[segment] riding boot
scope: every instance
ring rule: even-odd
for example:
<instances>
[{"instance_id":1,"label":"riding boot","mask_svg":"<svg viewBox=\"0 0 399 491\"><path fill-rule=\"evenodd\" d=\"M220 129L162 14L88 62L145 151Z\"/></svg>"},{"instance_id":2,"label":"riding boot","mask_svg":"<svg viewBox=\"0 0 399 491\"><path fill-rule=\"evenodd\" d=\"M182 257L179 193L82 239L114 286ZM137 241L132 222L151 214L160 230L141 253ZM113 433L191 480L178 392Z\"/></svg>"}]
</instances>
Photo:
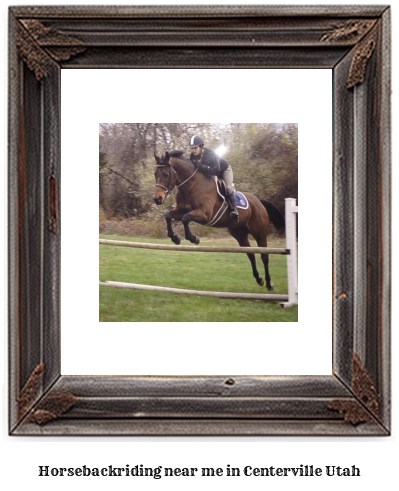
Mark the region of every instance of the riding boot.
<instances>
[{"instance_id":1,"label":"riding boot","mask_svg":"<svg viewBox=\"0 0 399 491\"><path fill-rule=\"evenodd\" d=\"M228 201L231 209L230 216L234 221L239 222L239 214L237 209L237 205L236 200L235 193L234 191L228 194Z\"/></svg>"}]
</instances>

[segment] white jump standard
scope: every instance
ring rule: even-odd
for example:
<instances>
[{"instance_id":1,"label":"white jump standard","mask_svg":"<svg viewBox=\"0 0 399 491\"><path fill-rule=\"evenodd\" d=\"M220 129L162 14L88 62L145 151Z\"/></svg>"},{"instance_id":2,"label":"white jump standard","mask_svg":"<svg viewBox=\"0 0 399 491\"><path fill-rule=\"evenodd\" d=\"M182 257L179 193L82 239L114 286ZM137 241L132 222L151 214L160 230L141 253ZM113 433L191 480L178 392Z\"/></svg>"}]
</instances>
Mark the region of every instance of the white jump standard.
<instances>
[{"instance_id":1,"label":"white jump standard","mask_svg":"<svg viewBox=\"0 0 399 491\"><path fill-rule=\"evenodd\" d=\"M290 252L287 256L288 295L288 302L283 303L281 307L289 307L294 305L298 305L298 288L297 243L297 221L298 207L294 198L286 198L285 201L286 236L286 242L287 248Z\"/></svg>"}]
</instances>

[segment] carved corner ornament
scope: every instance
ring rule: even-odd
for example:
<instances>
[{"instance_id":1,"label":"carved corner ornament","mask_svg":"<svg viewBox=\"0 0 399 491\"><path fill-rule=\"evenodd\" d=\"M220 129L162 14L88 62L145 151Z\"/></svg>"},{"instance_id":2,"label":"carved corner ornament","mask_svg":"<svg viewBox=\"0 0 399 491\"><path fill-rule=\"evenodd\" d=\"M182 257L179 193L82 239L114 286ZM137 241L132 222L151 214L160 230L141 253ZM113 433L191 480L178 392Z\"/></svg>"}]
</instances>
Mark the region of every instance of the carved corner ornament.
<instances>
[{"instance_id":1,"label":"carved corner ornament","mask_svg":"<svg viewBox=\"0 0 399 491\"><path fill-rule=\"evenodd\" d=\"M337 411L341 414L346 422L356 425L370 421L379 416L380 410L379 398L378 393L368 372L364 369L358 355L354 354L352 366L352 389L358 400L336 400L332 401L328 404L328 408L332 410Z\"/></svg>"},{"instance_id":2,"label":"carved corner ornament","mask_svg":"<svg viewBox=\"0 0 399 491\"><path fill-rule=\"evenodd\" d=\"M356 47L352 60L349 74L346 86L348 89L360 84L364 82L365 74L368 60L370 59L375 49L377 42L377 29L373 29Z\"/></svg>"},{"instance_id":3,"label":"carved corner ornament","mask_svg":"<svg viewBox=\"0 0 399 491\"><path fill-rule=\"evenodd\" d=\"M35 19L28 19L20 21L17 37L17 43L18 53L20 57L27 65L30 70L34 72L36 79L39 81L48 76L51 65L55 62L65 61L76 55L85 51L85 47L82 41L51 28L47 28L39 21Z\"/></svg>"},{"instance_id":4,"label":"carved corner ornament","mask_svg":"<svg viewBox=\"0 0 399 491\"><path fill-rule=\"evenodd\" d=\"M36 366L29 378L20 392L18 399L18 417L21 418L26 414L39 395L43 375L45 367L43 363Z\"/></svg>"},{"instance_id":5,"label":"carved corner ornament","mask_svg":"<svg viewBox=\"0 0 399 491\"><path fill-rule=\"evenodd\" d=\"M71 409L75 405L77 398L73 394L65 392L50 394L44 397L36 407L32 410L27 419L28 422L43 425L55 420Z\"/></svg>"},{"instance_id":6,"label":"carved corner ornament","mask_svg":"<svg viewBox=\"0 0 399 491\"><path fill-rule=\"evenodd\" d=\"M26 383L22 389L18 398L18 417L21 419L27 416L27 422L43 425L58 418L74 406L77 400L76 396L68 392L51 393L40 400L36 406L33 406L40 393L40 389L45 368L43 363L36 366Z\"/></svg>"},{"instance_id":7,"label":"carved corner ornament","mask_svg":"<svg viewBox=\"0 0 399 491\"><path fill-rule=\"evenodd\" d=\"M342 25L336 27L323 35L320 40L326 43L345 44L350 43L354 43L354 52L350 68L346 86L349 89L364 82L365 74L367 63L374 51L377 41L377 31L376 27L377 21L373 20L362 19L360 20L351 20Z\"/></svg>"},{"instance_id":8,"label":"carved corner ornament","mask_svg":"<svg viewBox=\"0 0 399 491\"><path fill-rule=\"evenodd\" d=\"M356 43L368 32L375 26L376 20L360 19L361 20L353 19L345 23L332 29L321 37L321 41L331 43L340 42L344 43L348 42L352 42Z\"/></svg>"}]
</instances>

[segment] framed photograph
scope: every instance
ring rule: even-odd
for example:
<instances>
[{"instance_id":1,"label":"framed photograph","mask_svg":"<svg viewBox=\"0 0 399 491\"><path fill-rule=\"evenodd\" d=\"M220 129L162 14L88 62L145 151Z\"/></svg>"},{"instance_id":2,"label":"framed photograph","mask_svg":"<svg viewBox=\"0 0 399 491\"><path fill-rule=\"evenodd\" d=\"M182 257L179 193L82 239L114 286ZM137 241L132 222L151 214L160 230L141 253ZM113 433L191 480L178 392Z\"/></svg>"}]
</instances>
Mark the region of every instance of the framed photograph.
<instances>
[{"instance_id":1,"label":"framed photograph","mask_svg":"<svg viewBox=\"0 0 399 491\"><path fill-rule=\"evenodd\" d=\"M296 322L298 318L297 299L297 267L298 123L181 123L101 123L99 130L100 169L99 173L100 285L99 322ZM303 70L295 88L283 86L289 79L285 70L258 70L255 78L251 71L236 69L233 80L229 70L199 70L192 81L192 69L132 70L92 71L92 76L83 77L87 72L70 70L61 84L74 100L77 86L89 107L90 119L101 116L96 113L97 95L88 105L87 96L94 85L100 94L112 86L116 92L99 110L114 114L114 120L123 121L132 113L136 118L166 118L176 112L183 122L194 111L197 118L215 121L222 115L229 120L236 114L245 114L245 121L260 121L258 94L269 118L299 118L305 113L310 123L300 129L313 134L309 129L318 120L316 135L319 157L327 150L327 160L331 158L332 87L331 74L326 71L312 71L315 78L323 79L323 91L306 86L307 73ZM326 266L305 279L331 286L331 269ZM70 111L74 104L66 103L62 117L70 121L71 135L76 134L76 123ZM84 195L87 182L94 182L94 166L90 166L84 179L79 179ZM81 147L87 146L86 128L94 123L80 121ZM307 223L308 227L325 217L320 207ZM301 149L311 155L315 145L303 137ZM76 221L71 210L70 237L76 235ZM247 92L237 100L243 84L248 86ZM283 315L273 302L279 302L286 310ZM331 173L324 167L325 181L331 180ZM325 201L332 202L330 184ZM70 166L72 183L76 168ZM308 107L309 97L313 100L312 111ZM78 143L75 138L72 153L76 151ZM325 222L325 237L330 233ZM193 95L202 101L192 102ZM201 144L190 148L193 141ZM220 180L227 182L225 190Z\"/></svg>"},{"instance_id":2,"label":"framed photograph","mask_svg":"<svg viewBox=\"0 0 399 491\"><path fill-rule=\"evenodd\" d=\"M275 435L381 436L390 434L391 187L390 68L390 7L360 6L212 6L10 7L9 14L9 429L10 435ZM89 93L94 84L103 87L97 103L105 108L123 105L118 97L118 78L132 87L131 120L145 120L158 112L164 120L183 120L178 111L167 119L162 104L175 75L197 90L204 75L214 76L234 88L235 98L221 110L225 121L265 121L265 102L272 100L262 80L271 80L278 72L287 102L291 94L302 94L299 116L299 156L303 140L309 140L307 180L315 182L302 210L303 224L315 208L320 214L315 226L319 235L301 234L300 263L309 255L329 268L315 285L301 283L299 318L269 342L256 321L252 326L229 322L220 332L210 323L177 324L170 319L162 333L152 330L151 323L133 338L126 338L123 325L88 326L87 311L98 317L98 256L89 237L98 241L98 195L89 196L89 188L98 190L98 167L91 174L84 162L97 162L98 124L119 117L117 112L101 113L106 119L99 120ZM304 362L314 355L325 363L320 371L312 372ZM314 136L307 128L301 141L302 113L310 112ZM241 106L251 92L262 101L249 110ZM275 107L274 121L289 121L284 112L289 104ZM111 351L130 364L105 363ZM86 278L80 275L92 259L97 268ZM274 350L281 365L269 366L267 357ZM81 125L94 114L94 124L90 123L82 139ZM248 83L240 95L233 78ZM314 326L307 338L300 322ZM137 93L149 102L140 110ZM307 276L307 260L302 262L301 277ZM303 91L299 93L300 78L307 76ZM322 315L315 316L315 305L322 305ZM315 105L327 121L321 125ZM235 117L227 112L230 105L237 111ZM96 369L95 357L106 364ZM218 122L217 111L208 119ZM206 97L213 92L203 84ZM332 236L332 271L329 263ZM224 86L215 84L219 96ZM187 337L185 346L176 341ZM68 366L68 357L78 364Z\"/></svg>"}]
</instances>

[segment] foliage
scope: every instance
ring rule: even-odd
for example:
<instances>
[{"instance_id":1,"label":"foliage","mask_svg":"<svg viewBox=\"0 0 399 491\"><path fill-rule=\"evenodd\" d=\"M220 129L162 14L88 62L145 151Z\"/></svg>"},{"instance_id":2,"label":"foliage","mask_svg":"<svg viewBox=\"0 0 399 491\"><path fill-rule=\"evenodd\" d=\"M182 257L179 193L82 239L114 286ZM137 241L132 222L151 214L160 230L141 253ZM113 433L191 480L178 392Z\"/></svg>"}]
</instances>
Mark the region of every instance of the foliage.
<instances>
[{"instance_id":1,"label":"foliage","mask_svg":"<svg viewBox=\"0 0 399 491\"><path fill-rule=\"evenodd\" d=\"M204 139L207 146L216 150L222 143L227 149L224 158L232 165L237 189L254 194L260 198L266 198L283 210L285 197L298 198L298 125L293 123L230 123L226 124L208 123L101 123L99 139L100 146L99 160L100 206L108 219L149 218L163 220L163 214L154 211L152 196L154 189L154 152L159 154L176 149L188 150L188 141L193 134L200 134ZM161 208L164 213L171 204L172 200Z\"/></svg>"}]
</instances>

